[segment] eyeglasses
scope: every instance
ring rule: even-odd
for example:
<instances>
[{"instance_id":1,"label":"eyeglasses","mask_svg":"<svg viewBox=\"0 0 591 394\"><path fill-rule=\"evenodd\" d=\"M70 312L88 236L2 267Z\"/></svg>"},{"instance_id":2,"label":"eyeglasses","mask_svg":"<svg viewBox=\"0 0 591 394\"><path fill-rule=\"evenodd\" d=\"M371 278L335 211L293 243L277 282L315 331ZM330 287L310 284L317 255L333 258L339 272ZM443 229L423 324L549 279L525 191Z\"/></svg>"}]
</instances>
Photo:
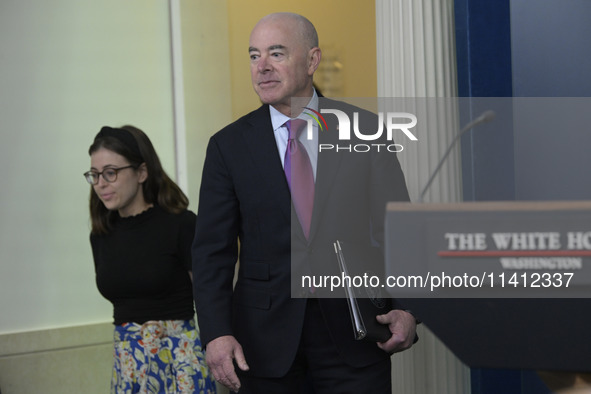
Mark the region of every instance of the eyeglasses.
<instances>
[{"instance_id":1,"label":"eyeglasses","mask_svg":"<svg viewBox=\"0 0 591 394\"><path fill-rule=\"evenodd\" d=\"M104 181L111 183L116 181L117 177L118 171L129 168L136 167L132 165L116 168L109 168L105 169L101 172L89 171L83 174L87 182L92 185L97 185L99 181L99 178L102 174Z\"/></svg>"}]
</instances>

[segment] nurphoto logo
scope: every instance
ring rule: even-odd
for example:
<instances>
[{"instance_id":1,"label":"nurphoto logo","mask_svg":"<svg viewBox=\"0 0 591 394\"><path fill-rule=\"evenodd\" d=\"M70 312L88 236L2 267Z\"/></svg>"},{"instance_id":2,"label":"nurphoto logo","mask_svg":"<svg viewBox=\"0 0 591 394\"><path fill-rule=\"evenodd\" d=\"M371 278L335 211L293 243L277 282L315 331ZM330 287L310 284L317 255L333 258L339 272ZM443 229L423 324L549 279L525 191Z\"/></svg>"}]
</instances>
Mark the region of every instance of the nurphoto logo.
<instances>
[{"instance_id":1,"label":"nurphoto logo","mask_svg":"<svg viewBox=\"0 0 591 394\"><path fill-rule=\"evenodd\" d=\"M307 131L307 138L311 140L313 137L313 124L316 123L320 132L330 132L325 117L321 114L331 114L337 117L338 125L336 129L338 132L338 140L343 143L333 144L319 144L319 152L330 150L338 151L359 152L369 152L373 150L377 151L400 152L404 149L403 145L394 142L394 138L395 132L401 131L406 137L412 141L418 141L417 137L410 130L417 125L417 118L414 114L406 112L378 112L377 118L378 120L373 130L360 130L359 113L354 111L353 116L353 121L351 121L348 114L343 111L336 109L330 109L322 108L319 112L308 107L304 107L304 114L309 115ZM386 133L386 140L393 142L389 144L383 143L370 143L368 142L383 140L384 128ZM354 144L350 143L353 134L357 140L368 141L367 143ZM366 121L363 126L368 126Z\"/></svg>"}]
</instances>

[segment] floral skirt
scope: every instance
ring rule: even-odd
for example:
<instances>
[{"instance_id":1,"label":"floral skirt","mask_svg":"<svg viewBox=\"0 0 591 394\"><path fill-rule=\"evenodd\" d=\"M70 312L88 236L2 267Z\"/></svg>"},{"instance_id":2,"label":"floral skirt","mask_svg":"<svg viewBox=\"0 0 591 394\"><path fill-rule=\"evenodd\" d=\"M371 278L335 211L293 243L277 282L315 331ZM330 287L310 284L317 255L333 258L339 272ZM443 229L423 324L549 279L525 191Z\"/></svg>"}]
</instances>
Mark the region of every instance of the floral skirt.
<instances>
[{"instance_id":1,"label":"floral skirt","mask_svg":"<svg viewBox=\"0 0 591 394\"><path fill-rule=\"evenodd\" d=\"M142 325L135 323L126 323L114 327L114 366L111 387L111 393L165 393L169 394L184 393L216 393L215 384L211 378L205 363L198 332L194 320L172 320L167 321L153 321L147 322Z\"/></svg>"}]
</instances>

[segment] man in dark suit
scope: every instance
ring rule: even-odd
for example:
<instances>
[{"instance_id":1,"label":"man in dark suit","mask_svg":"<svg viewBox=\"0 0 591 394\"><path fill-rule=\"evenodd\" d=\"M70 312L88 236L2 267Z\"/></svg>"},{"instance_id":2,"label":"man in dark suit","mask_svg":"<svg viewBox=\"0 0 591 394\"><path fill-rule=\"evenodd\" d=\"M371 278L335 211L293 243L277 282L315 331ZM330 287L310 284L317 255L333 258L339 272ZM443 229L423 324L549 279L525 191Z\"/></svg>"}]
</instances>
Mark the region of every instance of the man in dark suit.
<instances>
[{"instance_id":1,"label":"man in dark suit","mask_svg":"<svg viewBox=\"0 0 591 394\"><path fill-rule=\"evenodd\" d=\"M409 200L404 178L395 154L319 152L322 144L338 144L337 127L333 118L326 132L315 131L313 138L299 137L308 153L315 179L311 224L304 230L292 203L284 169L288 133L284 123L291 118L302 117L301 109L292 110L292 97L305 98L308 107L319 109L319 99L313 87L313 75L321 59L316 30L307 19L296 14L281 13L265 16L253 29L250 39L251 74L253 86L264 105L214 134L209 143L203 173L193 254L194 292L202 342L206 345L206 360L216 380L233 390L243 393L299 393L304 381L309 378L316 393L390 393L390 354L409 348L415 338L416 321L410 313L398 308L377 317L379 322L388 326L392 335L386 342L355 341L346 300L321 298L322 289L297 288L298 275L330 273L337 265L333 247L334 240L349 240L369 246L382 242L385 203L392 200ZM323 106L329 105L349 113L362 110L339 102L323 102ZM234 269L239 256L238 279L233 289Z\"/></svg>"}]
</instances>

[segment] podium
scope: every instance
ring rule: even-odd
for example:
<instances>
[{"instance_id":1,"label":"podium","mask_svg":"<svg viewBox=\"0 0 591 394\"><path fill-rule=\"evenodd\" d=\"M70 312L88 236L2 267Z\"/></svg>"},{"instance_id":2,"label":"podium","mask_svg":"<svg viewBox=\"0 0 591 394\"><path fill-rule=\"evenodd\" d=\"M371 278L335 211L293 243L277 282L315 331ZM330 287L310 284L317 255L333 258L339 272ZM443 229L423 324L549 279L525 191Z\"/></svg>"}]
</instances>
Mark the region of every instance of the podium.
<instances>
[{"instance_id":1,"label":"podium","mask_svg":"<svg viewBox=\"0 0 591 394\"><path fill-rule=\"evenodd\" d=\"M464 363L474 368L507 368L583 372L591 372L591 201L575 202L499 202L444 204L389 203L387 208L385 242L386 274L385 283L389 293L420 318L439 339Z\"/></svg>"}]
</instances>

